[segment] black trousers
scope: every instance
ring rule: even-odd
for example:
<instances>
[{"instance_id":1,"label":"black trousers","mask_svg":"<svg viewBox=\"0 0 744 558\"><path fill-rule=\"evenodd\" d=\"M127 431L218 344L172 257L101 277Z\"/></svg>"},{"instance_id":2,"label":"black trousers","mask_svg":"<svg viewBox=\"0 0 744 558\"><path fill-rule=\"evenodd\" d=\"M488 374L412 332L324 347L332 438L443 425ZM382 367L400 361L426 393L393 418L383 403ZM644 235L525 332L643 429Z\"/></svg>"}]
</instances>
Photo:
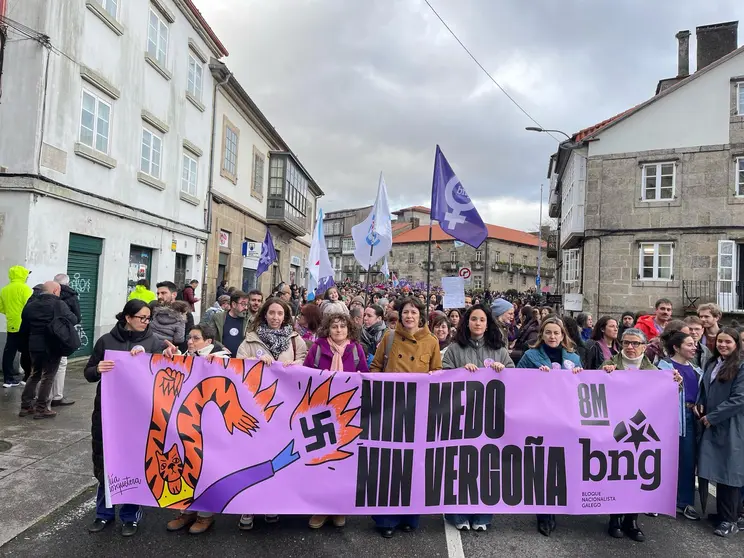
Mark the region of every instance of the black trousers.
<instances>
[{"instance_id":1,"label":"black trousers","mask_svg":"<svg viewBox=\"0 0 744 558\"><path fill-rule=\"evenodd\" d=\"M610 516L611 520L618 519L619 519L624 522L628 522L628 523L634 520L637 520L638 516L637 512L634 514L614 514Z\"/></svg>"},{"instance_id":2,"label":"black trousers","mask_svg":"<svg viewBox=\"0 0 744 558\"><path fill-rule=\"evenodd\" d=\"M41 412L47 409L54 380L61 360L61 356L52 356L46 353L31 353L32 373L28 380L21 397L21 407L25 409L31 409L33 402L35 396L36 398L36 411Z\"/></svg>"},{"instance_id":3,"label":"black trousers","mask_svg":"<svg viewBox=\"0 0 744 558\"><path fill-rule=\"evenodd\" d=\"M11 382L15 377L14 361L17 353L20 349L20 333L16 332L8 332L6 338L2 359L2 366L5 384Z\"/></svg>"},{"instance_id":4,"label":"black trousers","mask_svg":"<svg viewBox=\"0 0 744 558\"><path fill-rule=\"evenodd\" d=\"M720 520L732 523L736 523L742 509L741 488L725 485L718 483L716 487L716 492L717 512Z\"/></svg>"}]
</instances>

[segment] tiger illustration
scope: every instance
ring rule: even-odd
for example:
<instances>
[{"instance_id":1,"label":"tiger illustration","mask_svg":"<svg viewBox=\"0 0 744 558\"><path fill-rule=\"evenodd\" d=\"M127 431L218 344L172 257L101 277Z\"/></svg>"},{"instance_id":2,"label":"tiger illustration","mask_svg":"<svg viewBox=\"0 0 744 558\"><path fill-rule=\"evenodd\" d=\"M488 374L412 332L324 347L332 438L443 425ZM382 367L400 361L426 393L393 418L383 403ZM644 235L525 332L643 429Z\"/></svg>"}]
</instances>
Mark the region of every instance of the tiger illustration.
<instances>
[{"instance_id":1,"label":"tiger illustration","mask_svg":"<svg viewBox=\"0 0 744 558\"><path fill-rule=\"evenodd\" d=\"M158 371L154 380L153 408L146 446L145 463L145 478L152 493L161 508L186 509L193 501L194 493L201 471L203 460L202 413L205 406L213 401L220 410L227 430L231 434L237 429L251 436L258 428L258 421L243 409L237 394L237 389L230 378L219 376L211 377L201 381L191 390L178 411L177 422L177 431L183 446L184 455L182 459L176 443L165 452L165 442L167 430L173 408L183 386L185 375L179 371L168 367Z\"/></svg>"}]
</instances>

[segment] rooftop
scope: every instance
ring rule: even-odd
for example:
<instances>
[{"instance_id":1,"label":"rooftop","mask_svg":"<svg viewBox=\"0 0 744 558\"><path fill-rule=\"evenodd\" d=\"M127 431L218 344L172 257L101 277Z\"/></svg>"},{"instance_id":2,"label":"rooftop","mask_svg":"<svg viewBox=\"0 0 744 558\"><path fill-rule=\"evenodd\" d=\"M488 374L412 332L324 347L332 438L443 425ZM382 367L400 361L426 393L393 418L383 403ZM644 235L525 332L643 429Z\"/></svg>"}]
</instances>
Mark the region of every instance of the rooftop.
<instances>
[{"instance_id":1,"label":"rooftop","mask_svg":"<svg viewBox=\"0 0 744 558\"><path fill-rule=\"evenodd\" d=\"M443 231L439 225L423 225L403 233L393 238L393 244L402 244L422 242L428 242L429 230L432 227L432 241L445 241L454 240L454 238ZM539 238L527 232L494 225L487 224L488 232L488 238L491 239L536 247L539 245ZM543 241L541 246L546 247L547 243Z\"/></svg>"},{"instance_id":2,"label":"rooftop","mask_svg":"<svg viewBox=\"0 0 744 558\"><path fill-rule=\"evenodd\" d=\"M408 211L412 211L421 213L430 214L430 209L426 207L422 206L412 206L397 210L392 212L395 216Z\"/></svg>"},{"instance_id":3,"label":"rooftop","mask_svg":"<svg viewBox=\"0 0 744 558\"><path fill-rule=\"evenodd\" d=\"M228 57L229 53L224 45L217 36L200 11L194 4L193 0L185 0L186 4L203 27L205 31L214 42L221 54Z\"/></svg>"}]
</instances>

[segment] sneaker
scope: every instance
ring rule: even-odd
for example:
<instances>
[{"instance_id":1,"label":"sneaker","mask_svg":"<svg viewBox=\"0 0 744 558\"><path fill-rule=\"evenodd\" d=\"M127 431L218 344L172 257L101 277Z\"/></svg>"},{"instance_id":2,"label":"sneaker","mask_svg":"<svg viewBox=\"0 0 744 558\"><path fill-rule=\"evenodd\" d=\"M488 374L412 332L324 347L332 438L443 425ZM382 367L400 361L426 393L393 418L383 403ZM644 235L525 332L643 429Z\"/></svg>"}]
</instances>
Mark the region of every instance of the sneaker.
<instances>
[{"instance_id":1,"label":"sneaker","mask_svg":"<svg viewBox=\"0 0 744 558\"><path fill-rule=\"evenodd\" d=\"M19 381L15 380L11 380L11 381L3 383L3 388L10 388L22 385Z\"/></svg>"},{"instance_id":2,"label":"sneaker","mask_svg":"<svg viewBox=\"0 0 744 558\"><path fill-rule=\"evenodd\" d=\"M649 517L657 517L660 515L657 513L646 513L645 515Z\"/></svg>"},{"instance_id":3,"label":"sneaker","mask_svg":"<svg viewBox=\"0 0 744 558\"><path fill-rule=\"evenodd\" d=\"M254 515L250 514L241 515L238 526L240 530L252 530L254 526Z\"/></svg>"},{"instance_id":4,"label":"sneaker","mask_svg":"<svg viewBox=\"0 0 744 558\"><path fill-rule=\"evenodd\" d=\"M487 524L477 523L473 523L471 527L473 531L487 531L488 527L488 525Z\"/></svg>"},{"instance_id":5,"label":"sneaker","mask_svg":"<svg viewBox=\"0 0 744 558\"><path fill-rule=\"evenodd\" d=\"M113 524L113 521L105 520L107 519L96 518L93 523L88 526L88 532L93 533L97 533L102 531L111 524Z\"/></svg>"},{"instance_id":6,"label":"sneaker","mask_svg":"<svg viewBox=\"0 0 744 558\"><path fill-rule=\"evenodd\" d=\"M744 531L744 516L739 516L739 517L737 521L737 526L740 531Z\"/></svg>"},{"instance_id":7,"label":"sneaker","mask_svg":"<svg viewBox=\"0 0 744 558\"><path fill-rule=\"evenodd\" d=\"M52 400L51 403L51 407L64 406L68 406L73 405L75 404L75 400L68 399L66 398L61 398L63 399L56 400Z\"/></svg>"},{"instance_id":8,"label":"sneaker","mask_svg":"<svg viewBox=\"0 0 744 558\"><path fill-rule=\"evenodd\" d=\"M127 522L122 525L121 535L124 537L130 537L136 534L138 527L138 522Z\"/></svg>"},{"instance_id":9,"label":"sneaker","mask_svg":"<svg viewBox=\"0 0 744 558\"><path fill-rule=\"evenodd\" d=\"M279 516L277 515L265 515L264 518L265 522L268 524L278 523L279 521Z\"/></svg>"},{"instance_id":10,"label":"sneaker","mask_svg":"<svg viewBox=\"0 0 744 558\"><path fill-rule=\"evenodd\" d=\"M43 419L54 418L57 416L57 412L49 409L44 409L40 411L35 412L33 419Z\"/></svg>"},{"instance_id":11,"label":"sneaker","mask_svg":"<svg viewBox=\"0 0 744 558\"><path fill-rule=\"evenodd\" d=\"M738 533L739 529L736 523L733 523L724 521L720 523L718 527L714 530L714 534L721 537L727 537L734 534Z\"/></svg>"},{"instance_id":12,"label":"sneaker","mask_svg":"<svg viewBox=\"0 0 744 558\"><path fill-rule=\"evenodd\" d=\"M469 531L471 527L469 522L467 521L463 521L455 523L455 528L460 531Z\"/></svg>"},{"instance_id":13,"label":"sneaker","mask_svg":"<svg viewBox=\"0 0 744 558\"><path fill-rule=\"evenodd\" d=\"M692 505L687 505L682 512L684 517L690 520L695 521L701 521L701 516Z\"/></svg>"},{"instance_id":14,"label":"sneaker","mask_svg":"<svg viewBox=\"0 0 744 558\"><path fill-rule=\"evenodd\" d=\"M213 515L208 517L197 517L196 521L192 524L189 530L189 533L195 535L201 534L205 532L214 524L214 519Z\"/></svg>"}]
</instances>

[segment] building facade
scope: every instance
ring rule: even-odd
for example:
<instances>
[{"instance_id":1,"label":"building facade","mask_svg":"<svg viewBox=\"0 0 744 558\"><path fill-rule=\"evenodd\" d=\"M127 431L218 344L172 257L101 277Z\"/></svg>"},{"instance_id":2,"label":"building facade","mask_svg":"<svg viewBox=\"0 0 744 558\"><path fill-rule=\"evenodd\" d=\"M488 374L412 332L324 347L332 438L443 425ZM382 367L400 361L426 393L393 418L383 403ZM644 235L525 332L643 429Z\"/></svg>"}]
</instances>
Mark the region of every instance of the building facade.
<instances>
[{"instance_id":1,"label":"building facade","mask_svg":"<svg viewBox=\"0 0 744 558\"><path fill-rule=\"evenodd\" d=\"M521 292L536 288L539 258L538 247L540 243L538 237L529 233L488 224L488 237L478 249L462 243L457 243L437 225L432 225L432 239L430 281L432 285L441 286L441 277L456 276L464 267L471 271L468 288L475 290L489 290L501 292L514 289ZM425 282L427 278L428 244L430 225L423 225L394 237L389 266L398 278L404 278L412 283ZM541 259L541 286L550 288L554 281L555 267L545 256Z\"/></svg>"},{"instance_id":2,"label":"building facade","mask_svg":"<svg viewBox=\"0 0 744 558\"><path fill-rule=\"evenodd\" d=\"M256 287L267 295L280 281L307 286L306 273L310 242L318 199L323 193L291 150L223 62L213 61L209 66L215 85L215 110L210 199L208 214L210 234L208 246L206 284L206 295L209 302L215 299L217 286L224 280L245 292ZM271 233L278 259L267 272L256 278L256 271L267 226Z\"/></svg>"},{"instance_id":3,"label":"building facade","mask_svg":"<svg viewBox=\"0 0 744 558\"><path fill-rule=\"evenodd\" d=\"M744 313L744 94L744 48L737 48L737 22L697 28L697 71L689 76L689 32L679 32L679 76L661 81L654 97L622 114L575 134L551 160L551 215L560 214L561 229L553 253L560 259L563 291L582 294L584 309L597 314L617 314L625 310L648 311L659 297L671 298L678 314L703 302L717 302L726 313Z\"/></svg>"},{"instance_id":4,"label":"building facade","mask_svg":"<svg viewBox=\"0 0 744 558\"><path fill-rule=\"evenodd\" d=\"M227 51L190 0L134 0L124 3L102 0L46 2L42 0L14 2L4 21L7 33L27 37L4 44L0 113L3 131L0 140L0 274L5 277L9 267L21 263L33 271L31 284L49 280L62 271L71 276L71 286L80 293L83 319L79 329L84 343L81 354L89 353L97 337L110 329L137 279L174 281L180 285L193 278L201 281L208 233L205 223L213 97L212 77L207 67L209 59L227 55ZM0 330L4 330L4 317L0 317Z\"/></svg>"}]
</instances>

